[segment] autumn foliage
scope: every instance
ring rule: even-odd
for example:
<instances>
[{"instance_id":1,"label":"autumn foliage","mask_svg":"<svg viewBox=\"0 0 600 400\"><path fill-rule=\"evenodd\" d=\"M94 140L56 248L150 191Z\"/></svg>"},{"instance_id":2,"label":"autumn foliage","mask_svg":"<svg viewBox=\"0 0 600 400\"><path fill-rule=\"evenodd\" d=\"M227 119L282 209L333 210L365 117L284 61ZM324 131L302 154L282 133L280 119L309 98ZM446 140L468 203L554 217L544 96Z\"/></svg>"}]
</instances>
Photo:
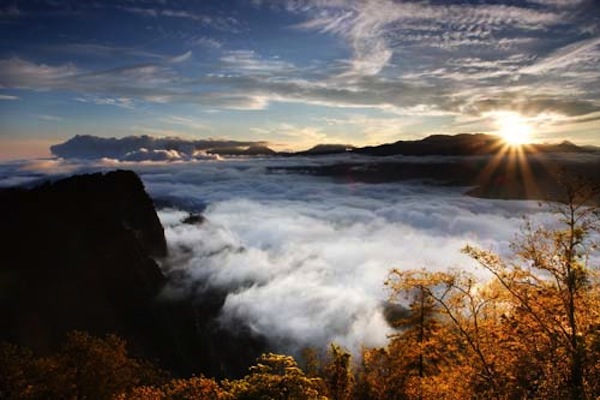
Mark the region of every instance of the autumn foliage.
<instances>
[{"instance_id":1,"label":"autumn foliage","mask_svg":"<svg viewBox=\"0 0 600 400\"><path fill-rule=\"evenodd\" d=\"M305 352L303 367L291 356L270 353L262 356L243 378L219 381L207 377L173 378L156 367L129 355L124 341L112 334L100 339L79 331L69 334L63 347L54 354L41 356L11 344L0 345L0 399L213 399L217 400L286 399L382 399L594 399L600 397L600 285L595 255L599 215L594 200L597 193L578 186L569 188L564 203L555 207L558 224L542 227L527 223L513 246L514 258L507 260L492 252L468 246L463 251L478 262L488 280L482 280L464 271L432 272L425 270L392 270L386 283L390 291L390 300L407 310L394 323L395 333L384 348L364 349L360 357L352 357L340 347L332 345L326 355L319 357L319 349Z\"/></svg>"},{"instance_id":2,"label":"autumn foliage","mask_svg":"<svg viewBox=\"0 0 600 400\"><path fill-rule=\"evenodd\" d=\"M402 297L411 299L412 324L394 337L385 351L393 366L403 354L411 357L410 349L417 352L419 362L404 368L405 374L417 374L416 393L414 384L402 389L405 398L488 398L591 399L600 396L598 337L600 330L600 284L597 270L593 264L599 217L596 199L597 193L582 185L570 185L563 204L554 205L559 225L554 227L536 227L528 222L513 245L514 259L508 261L491 252L468 246L462 250L474 259L491 278L486 283L465 272L392 271L388 283L392 291L392 298L398 300ZM441 336L431 326L435 320L444 331ZM436 369L426 369L427 363L436 365ZM376 398L398 398L399 390L394 396ZM366 356L367 371L372 371Z\"/></svg>"}]
</instances>

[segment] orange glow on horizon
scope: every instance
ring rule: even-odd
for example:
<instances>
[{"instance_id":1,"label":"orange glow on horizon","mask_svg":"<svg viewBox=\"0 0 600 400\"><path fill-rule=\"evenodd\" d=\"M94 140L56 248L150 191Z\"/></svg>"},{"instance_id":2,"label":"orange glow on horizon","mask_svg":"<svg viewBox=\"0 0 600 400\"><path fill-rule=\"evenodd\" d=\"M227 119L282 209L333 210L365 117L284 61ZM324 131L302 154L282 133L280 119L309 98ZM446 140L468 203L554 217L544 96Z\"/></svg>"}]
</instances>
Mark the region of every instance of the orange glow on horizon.
<instances>
[{"instance_id":1,"label":"orange glow on horizon","mask_svg":"<svg viewBox=\"0 0 600 400\"><path fill-rule=\"evenodd\" d=\"M0 140L0 160L4 161L24 159L29 159L50 157L51 155L49 148L55 141L44 139L32 139L4 138Z\"/></svg>"}]
</instances>

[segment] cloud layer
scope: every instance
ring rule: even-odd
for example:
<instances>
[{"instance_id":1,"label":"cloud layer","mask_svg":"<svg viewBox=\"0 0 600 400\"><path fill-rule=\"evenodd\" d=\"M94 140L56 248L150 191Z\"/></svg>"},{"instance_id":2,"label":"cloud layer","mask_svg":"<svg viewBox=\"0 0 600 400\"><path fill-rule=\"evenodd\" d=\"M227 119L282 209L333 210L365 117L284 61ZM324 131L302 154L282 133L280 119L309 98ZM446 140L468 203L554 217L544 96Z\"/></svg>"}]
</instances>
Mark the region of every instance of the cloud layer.
<instances>
[{"instance_id":1,"label":"cloud layer","mask_svg":"<svg viewBox=\"0 0 600 400\"><path fill-rule=\"evenodd\" d=\"M153 196L183 210L202 211L207 221L198 225L182 224L187 212L170 209L160 212L172 257L163 265L171 279L171 286L164 295L186 295L200 299L210 288L228 292L219 321L233 329L242 325L271 340L277 350L294 352L305 346L324 346L334 341L357 353L361 345L382 346L391 331L383 316L387 293L383 284L390 268L465 269L483 277L473 262L459 252L467 242L504 253L522 222L522 214L537 214L537 218L545 217L536 204L475 199L462 196L463 190L424 186L417 184L339 184L325 178L267 173L265 167L283 164L326 163L340 161L333 157L316 160L228 161L197 165L192 168L175 164L168 167L145 167L141 172L148 189Z\"/></svg>"},{"instance_id":2,"label":"cloud layer","mask_svg":"<svg viewBox=\"0 0 600 400\"><path fill-rule=\"evenodd\" d=\"M313 166L347 161L369 163L370 159L353 154L312 158L233 159L217 161L155 162L140 163L105 159L91 162L55 160L0 165L0 184L28 183L48 176L120 168L134 169L140 174L148 191L162 209L160 214L171 254L162 266L170 281L163 296L187 296L202 302L205 295L215 290L227 295L218 321L231 329L245 328L268 339L275 351L296 352L305 346L326 346L333 341L357 353L362 345L375 346L384 344L391 331L383 317L388 293L383 284L390 269L424 268L431 270L462 269L485 278L485 273L459 251L467 243L504 254L509 253L509 243L521 227L523 214L539 221L548 221L549 215L534 202L487 200L465 197L465 189L425 185L417 182L376 184L339 182L326 177L283 173L268 167ZM182 223L189 212L203 214L205 221L199 224Z\"/></svg>"}]
</instances>

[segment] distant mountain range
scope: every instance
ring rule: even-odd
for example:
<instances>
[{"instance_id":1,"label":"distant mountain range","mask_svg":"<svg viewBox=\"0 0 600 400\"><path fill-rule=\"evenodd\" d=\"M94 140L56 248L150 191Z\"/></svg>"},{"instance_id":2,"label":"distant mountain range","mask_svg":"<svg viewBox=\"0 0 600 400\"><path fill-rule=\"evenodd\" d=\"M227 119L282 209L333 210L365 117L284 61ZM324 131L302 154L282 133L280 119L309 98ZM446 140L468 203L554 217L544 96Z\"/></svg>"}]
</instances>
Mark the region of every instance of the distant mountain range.
<instances>
[{"instance_id":1,"label":"distant mountain range","mask_svg":"<svg viewBox=\"0 0 600 400\"><path fill-rule=\"evenodd\" d=\"M305 151L293 152L277 152L267 146L267 141L243 141L206 139L200 140L191 140L174 137L156 138L148 136L130 136L122 138L104 138L86 135L78 135L62 143L51 146L51 151L54 155L64 158L89 159L111 158L123 161L169 161L213 158L221 156L302 156L325 155L349 153L373 156L391 156L395 155L418 156L434 155L443 156L467 156L496 154L505 144L500 137L482 133L464 133L455 135L432 135L420 140L400 141L376 146L356 147L346 144L319 144ZM600 148L579 146L567 141L556 144L529 144L521 147L525 153L579 153L600 152Z\"/></svg>"},{"instance_id":2,"label":"distant mountain range","mask_svg":"<svg viewBox=\"0 0 600 400\"><path fill-rule=\"evenodd\" d=\"M317 165L274 166L269 169L277 173L295 173L325 176L344 182L383 183L405 181L426 182L430 184L466 187L468 195L486 198L559 200L565 191L559 179L565 181L582 179L594 187L600 188L600 148L579 146L567 141L556 144L530 144L521 146L518 153L497 136L485 134L461 134L457 135L433 135L421 140L401 141L395 143L338 151L373 156L371 160L344 159L337 162ZM402 155L407 157L386 158L386 156ZM310 151L302 153L308 156Z\"/></svg>"},{"instance_id":3,"label":"distant mountain range","mask_svg":"<svg viewBox=\"0 0 600 400\"><path fill-rule=\"evenodd\" d=\"M455 135L432 135L420 140L408 141L399 141L394 143L353 149L354 153L377 156L402 155L420 156L427 155L454 156L487 155L494 154L507 145L499 136L481 133L463 133ZM567 141L556 144L528 144L522 146L523 151L528 153L569 152L588 152L594 150L591 148L581 147Z\"/></svg>"}]
</instances>

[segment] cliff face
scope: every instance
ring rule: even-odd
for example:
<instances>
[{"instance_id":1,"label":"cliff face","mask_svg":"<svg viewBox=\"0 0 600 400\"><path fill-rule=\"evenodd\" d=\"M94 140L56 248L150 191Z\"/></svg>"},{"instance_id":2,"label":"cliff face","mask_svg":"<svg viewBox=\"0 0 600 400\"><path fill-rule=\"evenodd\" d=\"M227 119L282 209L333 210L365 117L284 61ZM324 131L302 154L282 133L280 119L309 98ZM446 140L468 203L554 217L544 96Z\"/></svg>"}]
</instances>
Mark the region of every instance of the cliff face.
<instances>
[{"instance_id":1,"label":"cliff face","mask_svg":"<svg viewBox=\"0 0 600 400\"><path fill-rule=\"evenodd\" d=\"M28 190L11 189L0 192L0 292L0 339L9 340L43 352L50 350L62 339L67 331L77 329L97 334L115 332L126 338L134 351L144 356L160 360L164 366L183 371L197 368L194 309L183 303L167 303L156 300L166 280L152 256L166 256L167 248L163 231L152 202L136 174L127 170L108 173L76 176Z\"/></svg>"}]
</instances>

